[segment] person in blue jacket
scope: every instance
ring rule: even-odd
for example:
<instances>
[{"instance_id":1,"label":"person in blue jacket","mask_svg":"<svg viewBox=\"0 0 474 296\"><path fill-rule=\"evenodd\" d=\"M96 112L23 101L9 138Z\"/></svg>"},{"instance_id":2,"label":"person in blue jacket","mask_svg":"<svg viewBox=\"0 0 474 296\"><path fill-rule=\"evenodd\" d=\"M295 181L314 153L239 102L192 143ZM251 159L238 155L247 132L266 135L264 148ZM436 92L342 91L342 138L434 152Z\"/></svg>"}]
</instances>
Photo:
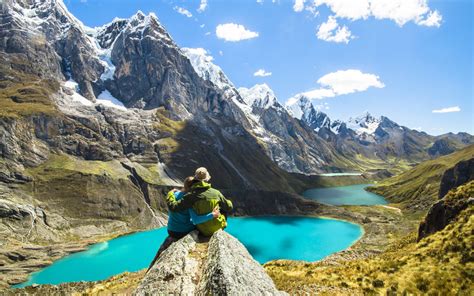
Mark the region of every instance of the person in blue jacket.
<instances>
[{"instance_id":1,"label":"person in blue jacket","mask_svg":"<svg viewBox=\"0 0 474 296\"><path fill-rule=\"evenodd\" d=\"M196 229L196 225L209 221L220 216L220 212L219 207L215 207L212 212L202 215L198 215L192 208L181 211L175 211L177 212L169 211L168 214L168 224L167 226L168 236L163 242L148 269L147 273L154 264L163 251L167 249L171 244L182 238L192 231ZM173 189L176 200L182 199L185 193L189 191L194 181L194 177L186 177L182 191Z\"/></svg>"}]
</instances>

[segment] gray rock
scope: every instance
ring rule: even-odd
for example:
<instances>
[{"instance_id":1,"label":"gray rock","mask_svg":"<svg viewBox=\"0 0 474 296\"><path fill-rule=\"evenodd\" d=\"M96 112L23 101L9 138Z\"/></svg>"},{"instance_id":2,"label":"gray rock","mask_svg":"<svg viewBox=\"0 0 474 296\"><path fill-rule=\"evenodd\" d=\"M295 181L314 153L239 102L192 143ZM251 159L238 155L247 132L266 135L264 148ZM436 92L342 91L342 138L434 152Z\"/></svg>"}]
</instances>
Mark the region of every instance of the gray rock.
<instances>
[{"instance_id":1,"label":"gray rock","mask_svg":"<svg viewBox=\"0 0 474 296\"><path fill-rule=\"evenodd\" d=\"M218 231L212 237L209 243L208 255L207 260L199 287L198 294L205 295L285 295L286 293L277 290L274 283L266 273L261 265L251 256L243 245L234 237L223 231Z\"/></svg>"},{"instance_id":2,"label":"gray rock","mask_svg":"<svg viewBox=\"0 0 474 296\"><path fill-rule=\"evenodd\" d=\"M218 231L211 238L206 252L206 243L198 243L195 232L174 243L165 251L146 275L133 295L246 295L286 295L286 293L277 290L273 282L259 263L253 259L244 246L234 237L223 231Z\"/></svg>"},{"instance_id":3,"label":"gray rock","mask_svg":"<svg viewBox=\"0 0 474 296\"><path fill-rule=\"evenodd\" d=\"M189 255L196 247L195 236L189 235L171 245L167 250L165 250L144 278L133 295L190 295L195 294L196 286L199 276L199 264L198 259Z\"/></svg>"}]
</instances>

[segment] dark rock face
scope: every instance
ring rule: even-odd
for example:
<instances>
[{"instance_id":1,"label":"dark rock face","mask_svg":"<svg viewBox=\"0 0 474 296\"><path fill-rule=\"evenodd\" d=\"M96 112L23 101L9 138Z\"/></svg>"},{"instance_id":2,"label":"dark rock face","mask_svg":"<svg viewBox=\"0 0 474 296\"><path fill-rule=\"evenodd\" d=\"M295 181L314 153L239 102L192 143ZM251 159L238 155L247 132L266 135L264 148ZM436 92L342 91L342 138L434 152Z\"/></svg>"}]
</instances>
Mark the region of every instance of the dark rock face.
<instances>
[{"instance_id":1,"label":"dark rock face","mask_svg":"<svg viewBox=\"0 0 474 296\"><path fill-rule=\"evenodd\" d=\"M418 232L418 241L431 234L443 229L458 216L459 213L468 207L472 207L474 204L474 181L471 181L455 189L453 189L440 200L431 207L423 222L420 224Z\"/></svg>"},{"instance_id":2,"label":"dark rock face","mask_svg":"<svg viewBox=\"0 0 474 296\"><path fill-rule=\"evenodd\" d=\"M470 181L474 179L474 158L468 160L459 162L452 168L448 170L444 173L440 184L439 197L441 198L445 196L448 192L450 190Z\"/></svg>"},{"instance_id":3,"label":"dark rock face","mask_svg":"<svg viewBox=\"0 0 474 296\"><path fill-rule=\"evenodd\" d=\"M435 141L432 146L428 149L428 152L430 156L437 156L446 155L452 153L457 150L455 145L450 141L446 138L442 138Z\"/></svg>"}]
</instances>

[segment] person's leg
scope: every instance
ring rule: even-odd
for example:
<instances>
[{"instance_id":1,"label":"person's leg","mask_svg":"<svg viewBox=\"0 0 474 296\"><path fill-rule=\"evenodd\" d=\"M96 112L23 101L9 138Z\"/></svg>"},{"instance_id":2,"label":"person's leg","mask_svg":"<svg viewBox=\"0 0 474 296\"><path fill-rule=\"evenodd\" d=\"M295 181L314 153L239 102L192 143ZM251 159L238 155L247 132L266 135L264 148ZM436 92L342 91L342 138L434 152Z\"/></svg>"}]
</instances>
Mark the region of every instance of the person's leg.
<instances>
[{"instance_id":1,"label":"person's leg","mask_svg":"<svg viewBox=\"0 0 474 296\"><path fill-rule=\"evenodd\" d=\"M147 271L148 272L162 253L173 243L177 241L183 237L187 235L187 233L183 233L175 232L168 230L168 236L161 245L157 253L148 268Z\"/></svg>"}]
</instances>

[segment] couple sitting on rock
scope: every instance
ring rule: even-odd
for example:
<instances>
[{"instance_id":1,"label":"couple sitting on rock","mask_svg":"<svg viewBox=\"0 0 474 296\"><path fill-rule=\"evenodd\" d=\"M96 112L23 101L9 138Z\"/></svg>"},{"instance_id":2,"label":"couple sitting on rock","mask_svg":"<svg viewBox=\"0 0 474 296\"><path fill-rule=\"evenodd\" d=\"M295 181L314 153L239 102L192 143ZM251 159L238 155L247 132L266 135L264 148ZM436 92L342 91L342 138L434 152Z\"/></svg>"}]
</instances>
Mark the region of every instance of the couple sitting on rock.
<instances>
[{"instance_id":1,"label":"couple sitting on rock","mask_svg":"<svg viewBox=\"0 0 474 296\"><path fill-rule=\"evenodd\" d=\"M231 201L225 198L222 193L215 189L208 183L211 177L206 168L202 167L196 170L194 177L187 177L184 182L183 190L172 189L167 195L167 204L169 209L168 228L168 236L162 244L150 266L151 268L162 252L168 248L172 243L182 238L192 231L197 228L200 234L208 237L218 230L223 229L227 226L226 218L225 214L229 213L233 206Z\"/></svg>"}]
</instances>

